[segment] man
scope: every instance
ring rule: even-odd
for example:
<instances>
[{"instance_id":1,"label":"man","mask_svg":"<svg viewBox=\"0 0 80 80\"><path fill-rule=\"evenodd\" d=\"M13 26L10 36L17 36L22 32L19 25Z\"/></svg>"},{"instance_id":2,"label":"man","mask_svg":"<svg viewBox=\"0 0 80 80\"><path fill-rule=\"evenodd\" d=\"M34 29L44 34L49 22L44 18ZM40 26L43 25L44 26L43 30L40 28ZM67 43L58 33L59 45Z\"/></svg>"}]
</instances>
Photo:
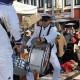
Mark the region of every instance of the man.
<instances>
[{"instance_id":1,"label":"man","mask_svg":"<svg viewBox=\"0 0 80 80\"><path fill-rule=\"evenodd\" d=\"M1 18L0 27L0 80L13 80L13 63L12 56L13 52L10 41L9 37L7 33L8 32L10 32L13 36L16 42L16 46L18 51L20 52L21 47L22 46L18 44L21 44L21 38L19 24L18 18L16 13L14 9L11 4L12 4L12 0L0 0L0 20ZM1 25L3 24L6 26Z\"/></svg>"},{"instance_id":2,"label":"man","mask_svg":"<svg viewBox=\"0 0 80 80\"><path fill-rule=\"evenodd\" d=\"M29 40L26 45L29 47L32 45L31 42L33 38L38 37L39 37L37 40L37 42L46 42L52 44L50 45L54 47L51 49L50 63L52 64L52 65L54 69L53 76L53 80L59 80L60 72L60 68L61 70L60 64L56 55L57 50L56 47L55 43L55 39L57 36L57 31L53 28L55 27L52 27L50 28L50 24L52 19L52 16L49 14L42 14L42 20L41 18L42 24L41 22L42 27L40 26L36 26L34 30L34 33ZM31 79L31 77L32 73L30 76L30 72L28 75L27 73L27 80L33 80L35 79ZM47 36L48 31L50 32L49 33ZM49 31L49 30L49 29L51 30ZM41 28L42 28L42 29L41 30Z\"/></svg>"},{"instance_id":3,"label":"man","mask_svg":"<svg viewBox=\"0 0 80 80\"><path fill-rule=\"evenodd\" d=\"M65 53L64 50L67 46L66 40L63 35L64 34L62 34L59 32L57 32L57 37L55 41L57 48L57 52L58 58L61 64L62 64L62 57L64 54Z\"/></svg>"}]
</instances>

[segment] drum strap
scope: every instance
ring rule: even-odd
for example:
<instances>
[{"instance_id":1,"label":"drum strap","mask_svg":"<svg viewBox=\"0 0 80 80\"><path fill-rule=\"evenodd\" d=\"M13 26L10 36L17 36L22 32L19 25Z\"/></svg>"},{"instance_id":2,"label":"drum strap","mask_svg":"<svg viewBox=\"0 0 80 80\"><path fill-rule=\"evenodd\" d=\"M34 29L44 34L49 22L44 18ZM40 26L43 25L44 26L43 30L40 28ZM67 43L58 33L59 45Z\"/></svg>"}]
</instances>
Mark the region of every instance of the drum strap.
<instances>
[{"instance_id":1,"label":"drum strap","mask_svg":"<svg viewBox=\"0 0 80 80\"><path fill-rule=\"evenodd\" d=\"M42 29L42 27L41 25L40 34L39 32L39 37L40 37Z\"/></svg>"},{"instance_id":2,"label":"drum strap","mask_svg":"<svg viewBox=\"0 0 80 80\"><path fill-rule=\"evenodd\" d=\"M47 35L49 35L50 30L52 26L50 25L49 29L48 30ZM42 25L40 31L39 36L40 37L42 29Z\"/></svg>"},{"instance_id":3,"label":"drum strap","mask_svg":"<svg viewBox=\"0 0 80 80\"><path fill-rule=\"evenodd\" d=\"M50 25L50 26L48 30L47 35L49 35L50 30L53 26ZM42 29L42 27L41 25L40 34L39 32L39 37L40 37ZM54 45L55 44L51 45L50 43L50 47L52 50L52 48Z\"/></svg>"},{"instance_id":4,"label":"drum strap","mask_svg":"<svg viewBox=\"0 0 80 80\"><path fill-rule=\"evenodd\" d=\"M7 34L10 39L10 32L8 32L3 21L0 19L0 23L7 33Z\"/></svg>"},{"instance_id":5,"label":"drum strap","mask_svg":"<svg viewBox=\"0 0 80 80\"><path fill-rule=\"evenodd\" d=\"M4 23L0 18L0 23L5 30L9 38L10 38L11 34L10 36L10 32L8 32ZM13 35L12 37L12 40L10 42L13 48L15 46L14 39Z\"/></svg>"},{"instance_id":6,"label":"drum strap","mask_svg":"<svg viewBox=\"0 0 80 80\"><path fill-rule=\"evenodd\" d=\"M48 36L51 28L51 24L48 30L47 34Z\"/></svg>"}]
</instances>

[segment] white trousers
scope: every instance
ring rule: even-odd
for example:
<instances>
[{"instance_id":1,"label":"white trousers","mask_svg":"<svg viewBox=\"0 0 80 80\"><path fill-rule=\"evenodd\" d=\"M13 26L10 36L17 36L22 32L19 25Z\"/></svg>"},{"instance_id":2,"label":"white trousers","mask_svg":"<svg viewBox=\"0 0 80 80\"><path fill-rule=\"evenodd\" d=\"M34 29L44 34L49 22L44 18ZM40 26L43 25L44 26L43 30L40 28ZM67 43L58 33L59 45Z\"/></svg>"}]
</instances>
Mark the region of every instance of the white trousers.
<instances>
[{"instance_id":1,"label":"white trousers","mask_svg":"<svg viewBox=\"0 0 80 80\"><path fill-rule=\"evenodd\" d=\"M59 61L56 54L57 50L55 44L51 51L50 62L52 65L54 69L53 72L53 80L59 80L60 76L60 72L61 68Z\"/></svg>"},{"instance_id":2,"label":"white trousers","mask_svg":"<svg viewBox=\"0 0 80 80\"><path fill-rule=\"evenodd\" d=\"M34 77L33 72L28 72L26 76L27 80L34 80Z\"/></svg>"},{"instance_id":3,"label":"white trousers","mask_svg":"<svg viewBox=\"0 0 80 80\"><path fill-rule=\"evenodd\" d=\"M0 57L1 62L0 60L0 80L13 80L13 65L12 58L7 57L9 58L5 59L1 59Z\"/></svg>"}]
</instances>

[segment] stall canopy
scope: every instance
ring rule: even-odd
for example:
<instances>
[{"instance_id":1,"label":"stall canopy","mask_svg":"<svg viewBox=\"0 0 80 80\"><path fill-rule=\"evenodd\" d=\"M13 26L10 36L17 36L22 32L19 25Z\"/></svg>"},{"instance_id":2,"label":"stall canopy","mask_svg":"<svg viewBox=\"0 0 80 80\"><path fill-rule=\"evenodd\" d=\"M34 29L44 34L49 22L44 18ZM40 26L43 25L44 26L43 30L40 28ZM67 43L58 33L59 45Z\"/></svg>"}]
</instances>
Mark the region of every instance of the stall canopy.
<instances>
[{"instance_id":1,"label":"stall canopy","mask_svg":"<svg viewBox=\"0 0 80 80\"><path fill-rule=\"evenodd\" d=\"M13 6L18 14L24 14L22 15L29 14L36 14L37 12L37 7L35 6L30 5L21 3L16 1L14 1L13 4Z\"/></svg>"},{"instance_id":2,"label":"stall canopy","mask_svg":"<svg viewBox=\"0 0 80 80\"><path fill-rule=\"evenodd\" d=\"M22 22L23 27L22 25L22 27L26 28L30 28L33 24L37 23L41 18L41 14L36 14L29 16L25 16L23 21Z\"/></svg>"}]
</instances>

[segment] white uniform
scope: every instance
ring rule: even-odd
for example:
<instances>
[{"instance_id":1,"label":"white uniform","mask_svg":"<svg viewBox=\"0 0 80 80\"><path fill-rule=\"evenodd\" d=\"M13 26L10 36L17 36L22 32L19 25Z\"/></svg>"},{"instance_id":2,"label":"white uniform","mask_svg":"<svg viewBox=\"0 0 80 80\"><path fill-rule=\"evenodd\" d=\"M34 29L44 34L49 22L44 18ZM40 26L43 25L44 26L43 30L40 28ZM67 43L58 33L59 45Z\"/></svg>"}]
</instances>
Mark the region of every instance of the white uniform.
<instances>
[{"instance_id":1,"label":"white uniform","mask_svg":"<svg viewBox=\"0 0 80 80\"><path fill-rule=\"evenodd\" d=\"M4 28L3 28L1 24L0 25L0 80L13 80L13 65L12 56L13 52L10 42L10 40ZM10 30L10 31L14 37L16 39L14 40L19 40L21 38L20 33L19 23L16 12L15 12L14 8L10 5L1 5L0 3L0 17L3 21L4 19L4 22L8 30Z\"/></svg>"},{"instance_id":2,"label":"white uniform","mask_svg":"<svg viewBox=\"0 0 80 80\"><path fill-rule=\"evenodd\" d=\"M57 57L56 53L57 51L55 43L54 46L51 51L50 61L54 69L53 76L54 80L60 80L58 79L60 75L60 68L61 70L60 64ZM51 28L48 36L47 33L50 26L49 24L46 28L42 27L42 29L40 38L41 37L42 37L46 39L48 43L52 44L52 46L55 41L56 36L57 38L57 32L54 28L54 27ZM31 42L34 37L39 37L39 36L40 31L41 27L37 26L36 25L34 32L34 33L27 43L28 46L31 46ZM30 74L27 75L28 79L26 80L33 80L33 79L29 79L29 75ZM31 78L31 75L30 77Z\"/></svg>"}]
</instances>

